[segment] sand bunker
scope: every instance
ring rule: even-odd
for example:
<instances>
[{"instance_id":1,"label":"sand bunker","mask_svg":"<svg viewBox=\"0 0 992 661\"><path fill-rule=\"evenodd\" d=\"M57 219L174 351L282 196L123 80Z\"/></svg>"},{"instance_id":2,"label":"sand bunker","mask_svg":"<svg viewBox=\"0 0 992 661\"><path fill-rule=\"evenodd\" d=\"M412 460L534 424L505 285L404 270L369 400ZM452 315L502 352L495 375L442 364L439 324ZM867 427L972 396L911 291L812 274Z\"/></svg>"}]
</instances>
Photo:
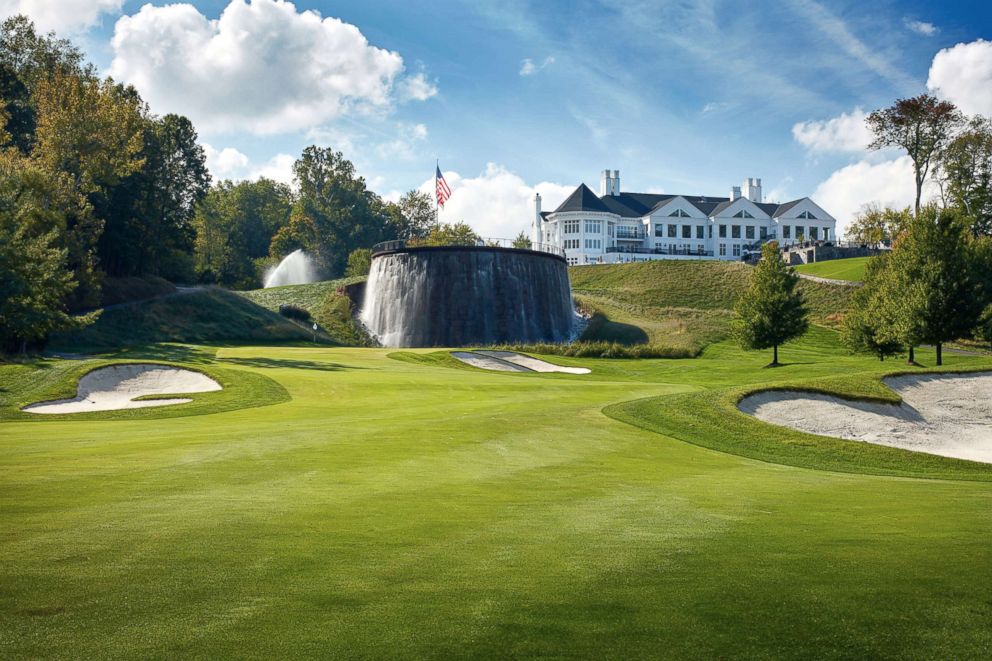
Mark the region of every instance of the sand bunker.
<instances>
[{"instance_id":1,"label":"sand bunker","mask_svg":"<svg viewBox=\"0 0 992 661\"><path fill-rule=\"evenodd\" d=\"M100 368L86 374L79 380L76 397L71 399L43 402L30 405L21 409L27 412L43 414L57 414L115 410L164 406L191 402L190 398L173 398L135 401L135 398L152 395L168 395L217 391L222 389L220 384L200 372L153 364L126 364Z\"/></svg>"},{"instance_id":2,"label":"sand bunker","mask_svg":"<svg viewBox=\"0 0 992 661\"><path fill-rule=\"evenodd\" d=\"M950 375L906 375L884 379L885 383L902 396L904 402L899 405L850 401L826 395L795 391L768 391L749 396L740 402L739 409L764 421L815 434L867 442L937 455L992 463L992 373Z\"/></svg>"},{"instance_id":3,"label":"sand bunker","mask_svg":"<svg viewBox=\"0 0 992 661\"><path fill-rule=\"evenodd\" d=\"M497 371L532 372L538 372L547 373L554 372L576 374L587 374L591 371L587 368L560 366L516 352L500 351L480 351L470 352L452 352L453 356L463 362L478 368Z\"/></svg>"}]
</instances>

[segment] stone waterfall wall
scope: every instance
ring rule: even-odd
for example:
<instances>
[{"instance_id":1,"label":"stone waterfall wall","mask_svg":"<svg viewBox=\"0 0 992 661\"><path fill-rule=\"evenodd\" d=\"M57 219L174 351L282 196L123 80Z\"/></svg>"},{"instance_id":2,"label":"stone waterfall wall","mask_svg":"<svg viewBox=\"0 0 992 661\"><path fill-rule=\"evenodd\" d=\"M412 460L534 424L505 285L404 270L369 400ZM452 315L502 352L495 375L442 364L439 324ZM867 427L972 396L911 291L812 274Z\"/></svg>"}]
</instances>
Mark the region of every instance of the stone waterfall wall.
<instances>
[{"instance_id":1,"label":"stone waterfall wall","mask_svg":"<svg viewBox=\"0 0 992 661\"><path fill-rule=\"evenodd\" d=\"M501 343L563 342L570 339L575 319L565 260L553 255L533 251L476 247L423 247L379 254L373 258L360 319L371 333L383 346L398 347L468 346Z\"/></svg>"}]
</instances>

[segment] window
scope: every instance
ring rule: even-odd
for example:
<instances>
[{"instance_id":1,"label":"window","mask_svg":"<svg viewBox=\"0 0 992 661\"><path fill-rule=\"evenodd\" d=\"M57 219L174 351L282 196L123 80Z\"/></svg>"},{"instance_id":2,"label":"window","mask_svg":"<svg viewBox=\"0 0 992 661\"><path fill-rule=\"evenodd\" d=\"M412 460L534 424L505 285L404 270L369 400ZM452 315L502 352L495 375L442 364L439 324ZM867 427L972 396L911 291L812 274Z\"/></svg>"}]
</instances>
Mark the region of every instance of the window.
<instances>
[{"instance_id":1,"label":"window","mask_svg":"<svg viewBox=\"0 0 992 661\"><path fill-rule=\"evenodd\" d=\"M741 225L732 225L731 230L731 238L737 239L741 238Z\"/></svg>"},{"instance_id":2,"label":"window","mask_svg":"<svg viewBox=\"0 0 992 661\"><path fill-rule=\"evenodd\" d=\"M823 240L828 242L829 238L829 228L825 227L823 229Z\"/></svg>"},{"instance_id":3,"label":"window","mask_svg":"<svg viewBox=\"0 0 992 661\"><path fill-rule=\"evenodd\" d=\"M759 228L759 233L760 239L764 240L765 239L767 238L767 228L763 226Z\"/></svg>"},{"instance_id":4,"label":"window","mask_svg":"<svg viewBox=\"0 0 992 661\"><path fill-rule=\"evenodd\" d=\"M818 240L818 228L816 227L811 227L810 230L810 238L813 240Z\"/></svg>"},{"instance_id":5,"label":"window","mask_svg":"<svg viewBox=\"0 0 992 661\"><path fill-rule=\"evenodd\" d=\"M667 234L668 238L675 238L677 235L677 225L673 224L668 224L667 229Z\"/></svg>"},{"instance_id":6,"label":"window","mask_svg":"<svg viewBox=\"0 0 992 661\"><path fill-rule=\"evenodd\" d=\"M817 219L815 215L814 215L808 211L804 211L798 215L799 218L810 219Z\"/></svg>"},{"instance_id":7,"label":"window","mask_svg":"<svg viewBox=\"0 0 992 661\"><path fill-rule=\"evenodd\" d=\"M745 239L755 239L755 226L745 226Z\"/></svg>"},{"instance_id":8,"label":"window","mask_svg":"<svg viewBox=\"0 0 992 661\"><path fill-rule=\"evenodd\" d=\"M719 238L726 238L727 236L727 226L722 224L719 227Z\"/></svg>"},{"instance_id":9,"label":"window","mask_svg":"<svg viewBox=\"0 0 992 661\"><path fill-rule=\"evenodd\" d=\"M703 225L697 225L696 228L695 238L699 240L701 240L704 238L704 234L705 230Z\"/></svg>"},{"instance_id":10,"label":"window","mask_svg":"<svg viewBox=\"0 0 992 661\"><path fill-rule=\"evenodd\" d=\"M586 220L585 223L585 234L600 234L602 231L602 223L599 221L590 221Z\"/></svg>"},{"instance_id":11,"label":"window","mask_svg":"<svg viewBox=\"0 0 992 661\"><path fill-rule=\"evenodd\" d=\"M579 249L580 245L579 239L565 239L563 243L564 243L564 250L575 250Z\"/></svg>"},{"instance_id":12,"label":"window","mask_svg":"<svg viewBox=\"0 0 992 661\"><path fill-rule=\"evenodd\" d=\"M654 235L659 238L664 236L664 225L662 224L656 224L655 227L655 231Z\"/></svg>"},{"instance_id":13,"label":"window","mask_svg":"<svg viewBox=\"0 0 992 661\"><path fill-rule=\"evenodd\" d=\"M711 225L709 225L708 236L708 238L712 239L713 237L713 226Z\"/></svg>"},{"instance_id":14,"label":"window","mask_svg":"<svg viewBox=\"0 0 992 661\"><path fill-rule=\"evenodd\" d=\"M733 250L733 256L736 257L740 257L741 255L741 247L739 244L735 244L732 246Z\"/></svg>"},{"instance_id":15,"label":"window","mask_svg":"<svg viewBox=\"0 0 992 661\"><path fill-rule=\"evenodd\" d=\"M785 224L782 228L782 235L783 239L790 239L791 237L791 227Z\"/></svg>"},{"instance_id":16,"label":"window","mask_svg":"<svg viewBox=\"0 0 992 661\"><path fill-rule=\"evenodd\" d=\"M573 266L578 265L578 258L576 257L570 257L566 259L568 264Z\"/></svg>"},{"instance_id":17,"label":"window","mask_svg":"<svg viewBox=\"0 0 992 661\"><path fill-rule=\"evenodd\" d=\"M579 233L579 220L566 220L563 224L563 230L564 234L575 234Z\"/></svg>"},{"instance_id":18,"label":"window","mask_svg":"<svg viewBox=\"0 0 992 661\"><path fill-rule=\"evenodd\" d=\"M739 218L754 218L754 216L750 214L747 210L741 210L732 217Z\"/></svg>"},{"instance_id":19,"label":"window","mask_svg":"<svg viewBox=\"0 0 992 661\"><path fill-rule=\"evenodd\" d=\"M609 237L613 237L615 234L615 225L613 222L609 222L611 223L608 223L608 231L607 233Z\"/></svg>"},{"instance_id":20,"label":"window","mask_svg":"<svg viewBox=\"0 0 992 661\"><path fill-rule=\"evenodd\" d=\"M691 217L688 213L681 209L677 209L668 216L671 217Z\"/></svg>"},{"instance_id":21,"label":"window","mask_svg":"<svg viewBox=\"0 0 992 661\"><path fill-rule=\"evenodd\" d=\"M602 245L601 239L585 239L585 250L597 250L601 249Z\"/></svg>"},{"instance_id":22,"label":"window","mask_svg":"<svg viewBox=\"0 0 992 661\"><path fill-rule=\"evenodd\" d=\"M720 244L719 245L719 255L722 256L726 256L726 244L722 243Z\"/></svg>"},{"instance_id":23,"label":"window","mask_svg":"<svg viewBox=\"0 0 992 661\"><path fill-rule=\"evenodd\" d=\"M684 239L692 239L692 225L683 225L682 228L681 237Z\"/></svg>"}]
</instances>

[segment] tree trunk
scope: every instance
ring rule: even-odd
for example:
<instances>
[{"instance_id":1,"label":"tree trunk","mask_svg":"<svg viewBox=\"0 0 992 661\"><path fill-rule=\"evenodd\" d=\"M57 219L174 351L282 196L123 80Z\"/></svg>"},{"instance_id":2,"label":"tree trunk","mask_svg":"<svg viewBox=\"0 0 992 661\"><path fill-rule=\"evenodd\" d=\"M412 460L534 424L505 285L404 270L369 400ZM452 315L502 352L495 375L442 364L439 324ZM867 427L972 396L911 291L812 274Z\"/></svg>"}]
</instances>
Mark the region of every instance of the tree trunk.
<instances>
[{"instance_id":1,"label":"tree trunk","mask_svg":"<svg viewBox=\"0 0 992 661\"><path fill-rule=\"evenodd\" d=\"M909 349L909 353L908 362L911 365L915 364L915 356L914 347L910 345Z\"/></svg>"},{"instance_id":2,"label":"tree trunk","mask_svg":"<svg viewBox=\"0 0 992 661\"><path fill-rule=\"evenodd\" d=\"M936 364L941 367L942 363L942 343L938 342L935 346L936 346Z\"/></svg>"},{"instance_id":3,"label":"tree trunk","mask_svg":"<svg viewBox=\"0 0 992 661\"><path fill-rule=\"evenodd\" d=\"M773 361L772 365L778 365L778 345L776 344L773 348Z\"/></svg>"}]
</instances>

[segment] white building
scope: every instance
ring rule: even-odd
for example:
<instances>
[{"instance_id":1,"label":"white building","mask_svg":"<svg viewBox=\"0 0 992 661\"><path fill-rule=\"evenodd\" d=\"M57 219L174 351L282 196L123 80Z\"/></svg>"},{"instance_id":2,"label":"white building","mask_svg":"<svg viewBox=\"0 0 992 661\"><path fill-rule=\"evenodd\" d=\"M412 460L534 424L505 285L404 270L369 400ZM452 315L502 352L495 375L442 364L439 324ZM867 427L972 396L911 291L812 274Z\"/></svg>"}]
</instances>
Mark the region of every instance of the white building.
<instances>
[{"instance_id":1,"label":"white building","mask_svg":"<svg viewBox=\"0 0 992 661\"><path fill-rule=\"evenodd\" d=\"M554 245L564 250L570 265L623 262L656 259L712 259L739 260L751 252L758 251L764 242L774 239L783 244L831 241L835 239L836 219L807 197L780 204L762 202L761 179L748 178L741 187L733 186L728 197L620 192L619 170L603 170L599 196L582 183L555 211L542 212L540 195L535 196L535 214L532 223L532 241Z\"/></svg>"}]
</instances>

